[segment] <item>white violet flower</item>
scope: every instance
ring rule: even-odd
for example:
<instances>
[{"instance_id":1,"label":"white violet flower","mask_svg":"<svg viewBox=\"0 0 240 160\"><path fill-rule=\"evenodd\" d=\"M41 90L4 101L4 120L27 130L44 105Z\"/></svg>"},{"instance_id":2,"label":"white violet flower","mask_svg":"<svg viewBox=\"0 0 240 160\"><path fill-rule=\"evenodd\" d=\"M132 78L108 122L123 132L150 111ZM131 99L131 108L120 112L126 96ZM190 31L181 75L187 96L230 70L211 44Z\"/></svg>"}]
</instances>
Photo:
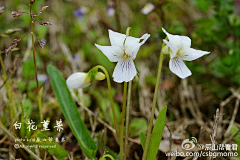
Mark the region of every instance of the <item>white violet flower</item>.
<instances>
[{"instance_id":1,"label":"white violet flower","mask_svg":"<svg viewBox=\"0 0 240 160\"><path fill-rule=\"evenodd\" d=\"M151 12L155 9L155 6L151 3L147 3L141 10L141 12L145 15L149 14Z\"/></svg>"},{"instance_id":2,"label":"white violet flower","mask_svg":"<svg viewBox=\"0 0 240 160\"><path fill-rule=\"evenodd\" d=\"M133 60L135 59L138 51L141 45L143 45L150 36L150 34L144 34L141 38L137 38L129 36L126 39L126 35L115 32L109 29L109 37L111 45L112 46L101 46L97 44L95 44L96 47L103 52L104 55L112 62L118 62L115 68L113 73L113 77L114 81L119 83L132 81L133 79L137 73Z\"/></svg>"},{"instance_id":3,"label":"white violet flower","mask_svg":"<svg viewBox=\"0 0 240 160\"><path fill-rule=\"evenodd\" d=\"M191 48L190 49L191 44L191 40L189 37L185 36L181 36L169 34L164 28L162 28L163 32L167 35L169 41L165 40L166 39L163 40L166 45L163 49L163 53L169 53L170 50L170 58L169 67L172 72L178 76L183 79L191 75L192 74L190 70L188 68L183 61L192 61L203 56L204 55L211 53L210 52L198 50Z\"/></svg>"}]
</instances>

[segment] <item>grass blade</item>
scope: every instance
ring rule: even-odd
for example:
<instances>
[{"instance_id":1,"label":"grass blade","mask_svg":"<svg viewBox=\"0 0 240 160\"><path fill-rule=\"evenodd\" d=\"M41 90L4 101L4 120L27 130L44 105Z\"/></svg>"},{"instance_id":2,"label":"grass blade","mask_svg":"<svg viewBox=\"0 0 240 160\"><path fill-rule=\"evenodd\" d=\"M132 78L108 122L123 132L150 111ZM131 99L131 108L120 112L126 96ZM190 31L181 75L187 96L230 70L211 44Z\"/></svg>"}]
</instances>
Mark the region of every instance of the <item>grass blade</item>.
<instances>
[{"instance_id":1,"label":"grass blade","mask_svg":"<svg viewBox=\"0 0 240 160\"><path fill-rule=\"evenodd\" d=\"M60 72L60 71L50 64L47 68L48 73L50 77L52 87L55 94L62 110L62 112L67 121L69 125L71 130L77 139L82 150L86 155L89 159L94 159L97 151L97 147L95 143L91 137L89 132L81 118L81 117L78 111L75 103L67 86L65 81Z\"/></svg>"},{"instance_id":2,"label":"grass blade","mask_svg":"<svg viewBox=\"0 0 240 160\"><path fill-rule=\"evenodd\" d=\"M164 129L165 125L166 117L167 106L164 106L160 112L158 116L155 124L153 130L148 151L146 160L154 160L157 154L158 150L162 137L162 133ZM145 143L140 142L143 144Z\"/></svg>"}]
</instances>

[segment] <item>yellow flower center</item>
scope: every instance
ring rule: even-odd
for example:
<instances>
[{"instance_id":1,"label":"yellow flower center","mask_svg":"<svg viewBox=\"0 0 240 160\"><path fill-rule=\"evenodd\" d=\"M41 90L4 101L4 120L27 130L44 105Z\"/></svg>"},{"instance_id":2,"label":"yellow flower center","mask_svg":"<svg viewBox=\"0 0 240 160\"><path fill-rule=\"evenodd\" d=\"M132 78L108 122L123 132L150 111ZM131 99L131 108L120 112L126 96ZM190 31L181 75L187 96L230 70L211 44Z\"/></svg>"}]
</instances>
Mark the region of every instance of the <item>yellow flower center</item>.
<instances>
[{"instance_id":1,"label":"yellow flower center","mask_svg":"<svg viewBox=\"0 0 240 160\"><path fill-rule=\"evenodd\" d=\"M182 55L181 51L182 49L182 48L178 50L175 57L173 58L177 58L177 57Z\"/></svg>"},{"instance_id":2,"label":"yellow flower center","mask_svg":"<svg viewBox=\"0 0 240 160\"><path fill-rule=\"evenodd\" d=\"M127 59L128 59L128 55L124 52L124 58Z\"/></svg>"}]
</instances>

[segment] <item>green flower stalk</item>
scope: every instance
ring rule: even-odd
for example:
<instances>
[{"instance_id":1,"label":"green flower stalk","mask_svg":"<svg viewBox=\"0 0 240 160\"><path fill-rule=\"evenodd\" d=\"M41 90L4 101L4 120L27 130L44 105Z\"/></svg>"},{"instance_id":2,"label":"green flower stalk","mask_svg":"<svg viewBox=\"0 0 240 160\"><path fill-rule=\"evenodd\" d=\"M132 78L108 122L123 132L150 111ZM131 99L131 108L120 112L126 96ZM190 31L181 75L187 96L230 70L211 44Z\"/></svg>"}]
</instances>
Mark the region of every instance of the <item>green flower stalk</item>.
<instances>
[{"instance_id":1,"label":"green flower stalk","mask_svg":"<svg viewBox=\"0 0 240 160\"><path fill-rule=\"evenodd\" d=\"M112 113L113 111L114 126L116 130L117 138L119 134L119 129L118 129L116 113L114 107L113 99L112 97L111 84L108 72L107 71L103 66L99 65L94 67L87 73L83 72L77 72L70 75L66 81L67 85L70 89L75 89L88 87L93 81L98 80L104 80L106 77L107 81L109 94L109 98L110 98ZM102 72L98 72L98 69L100 69L105 73L103 74Z\"/></svg>"},{"instance_id":2,"label":"green flower stalk","mask_svg":"<svg viewBox=\"0 0 240 160\"><path fill-rule=\"evenodd\" d=\"M146 160L147 155L150 142L152 130L154 115L156 106L158 91L160 84L160 80L162 68L163 58L163 49L165 46L165 44L163 43L160 54L159 63L158 71L157 76L157 80L155 88L154 96L152 105L150 121L149 122L147 134L147 138L146 139L144 151L142 160Z\"/></svg>"}]
</instances>

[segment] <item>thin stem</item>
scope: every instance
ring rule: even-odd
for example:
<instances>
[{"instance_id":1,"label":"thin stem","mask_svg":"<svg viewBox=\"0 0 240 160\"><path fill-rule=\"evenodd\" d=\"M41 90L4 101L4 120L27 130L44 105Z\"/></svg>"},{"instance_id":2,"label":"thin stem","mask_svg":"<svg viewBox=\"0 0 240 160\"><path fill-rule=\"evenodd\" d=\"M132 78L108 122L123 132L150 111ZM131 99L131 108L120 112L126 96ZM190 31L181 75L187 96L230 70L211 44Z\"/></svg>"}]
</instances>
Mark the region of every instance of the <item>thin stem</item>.
<instances>
[{"instance_id":1,"label":"thin stem","mask_svg":"<svg viewBox=\"0 0 240 160\"><path fill-rule=\"evenodd\" d=\"M9 84L6 72L3 61L1 54L0 56L0 63L3 71L3 75L2 77L5 82L5 83L8 93L10 108L10 114L12 125L14 124L13 120L15 116L16 110L15 106L14 108L14 103L12 95L12 86Z\"/></svg>"},{"instance_id":2,"label":"thin stem","mask_svg":"<svg viewBox=\"0 0 240 160\"><path fill-rule=\"evenodd\" d=\"M0 61L3 72L3 75L6 76L6 73L4 65L1 54L0 57Z\"/></svg>"},{"instance_id":3,"label":"thin stem","mask_svg":"<svg viewBox=\"0 0 240 160\"><path fill-rule=\"evenodd\" d=\"M108 155L105 155L101 158L106 158L107 157L111 159L111 160L115 160L112 156L107 154Z\"/></svg>"},{"instance_id":4,"label":"thin stem","mask_svg":"<svg viewBox=\"0 0 240 160\"><path fill-rule=\"evenodd\" d=\"M42 98L43 87L41 87L40 91L39 89L38 98L38 102L39 110L40 114L39 112L40 116L40 121L43 122L43 117L42 104L41 98Z\"/></svg>"},{"instance_id":5,"label":"thin stem","mask_svg":"<svg viewBox=\"0 0 240 160\"><path fill-rule=\"evenodd\" d=\"M158 91L160 83L160 79L162 67L163 59L163 54L164 54L162 50L165 45L165 43L163 43L160 54L159 65L158 69L157 80L155 88L154 96L152 106L151 115L148 127L147 136L145 144L145 146L142 160L146 160L147 155L150 142L151 135L153 123L154 115L156 106Z\"/></svg>"},{"instance_id":6,"label":"thin stem","mask_svg":"<svg viewBox=\"0 0 240 160\"><path fill-rule=\"evenodd\" d=\"M127 90L127 82L124 82L124 86L123 97L122 112L121 117L120 132L120 136L119 140L120 146L120 160L123 160L124 156L124 151L123 140L124 128L124 124L126 113L126 106Z\"/></svg>"},{"instance_id":7,"label":"thin stem","mask_svg":"<svg viewBox=\"0 0 240 160\"><path fill-rule=\"evenodd\" d=\"M128 131L129 127L129 124L130 110L131 94L132 85L132 81L130 81L128 87L128 95L127 102L126 117L126 123L125 138L125 151L124 160L126 160L127 156L128 143L129 129Z\"/></svg>"},{"instance_id":8,"label":"thin stem","mask_svg":"<svg viewBox=\"0 0 240 160\"><path fill-rule=\"evenodd\" d=\"M31 15L32 5L30 5L30 11L31 23L31 27L32 41L32 46L33 54L34 64L35 74L35 78L37 85L37 91L39 91L39 86L37 74L37 69L36 62L35 51L34 40L33 25L33 20Z\"/></svg>"},{"instance_id":9,"label":"thin stem","mask_svg":"<svg viewBox=\"0 0 240 160\"><path fill-rule=\"evenodd\" d=\"M21 40L16 43L20 43L24 38L30 34L31 34L31 32L25 35L25 36L21 38Z\"/></svg>"},{"instance_id":10,"label":"thin stem","mask_svg":"<svg viewBox=\"0 0 240 160\"><path fill-rule=\"evenodd\" d=\"M96 66L96 67L101 69L105 74L107 81L109 94L111 105L111 107L113 115L114 122L114 126L116 130L117 137L119 138L119 130L117 120L116 113L114 107L113 99L112 97L111 84L108 72L107 71L103 66L99 65Z\"/></svg>"},{"instance_id":11,"label":"thin stem","mask_svg":"<svg viewBox=\"0 0 240 160\"><path fill-rule=\"evenodd\" d=\"M35 159L40 160L42 159L39 157L29 149L20 141L17 142L20 143L21 147L22 147L31 155L32 155ZM5 127L6 126L3 126L0 122L0 129L4 130L2 131L6 133L4 134L6 134L15 141L17 138L12 135Z\"/></svg>"}]
</instances>

